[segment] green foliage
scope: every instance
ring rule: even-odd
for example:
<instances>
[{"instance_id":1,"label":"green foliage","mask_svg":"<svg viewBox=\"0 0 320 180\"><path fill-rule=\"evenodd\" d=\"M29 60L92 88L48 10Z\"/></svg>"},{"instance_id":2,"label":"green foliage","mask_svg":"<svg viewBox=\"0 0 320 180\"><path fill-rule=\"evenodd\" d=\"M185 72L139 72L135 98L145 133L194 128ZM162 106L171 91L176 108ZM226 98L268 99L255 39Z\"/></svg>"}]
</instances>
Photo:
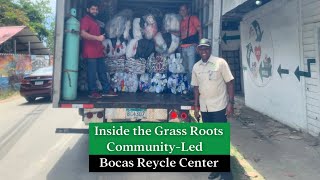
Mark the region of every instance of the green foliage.
<instances>
[{"instance_id":1,"label":"green foliage","mask_svg":"<svg viewBox=\"0 0 320 180\"><path fill-rule=\"evenodd\" d=\"M21 11L20 7L10 1L0 0L0 26L19 25L25 25L29 24L30 20L26 15L24 11Z\"/></svg>"},{"instance_id":2,"label":"green foliage","mask_svg":"<svg viewBox=\"0 0 320 180\"><path fill-rule=\"evenodd\" d=\"M37 33L40 40L48 40L49 35L50 31L50 27L47 23L47 18L49 18L51 14L50 0L39 0L35 1L27 0L0 0L0 26L11 26L16 25L20 26L23 25L29 27L31 31Z\"/></svg>"},{"instance_id":3,"label":"green foliage","mask_svg":"<svg viewBox=\"0 0 320 180\"><path fill-rule=\"evenodd\" d=\"M55 23L56 22L52 21L49 28L49 32L47 40L47 47L50 48L51 54L54 54L54 44L55 28Z\"/></svg>"}]
</instances>

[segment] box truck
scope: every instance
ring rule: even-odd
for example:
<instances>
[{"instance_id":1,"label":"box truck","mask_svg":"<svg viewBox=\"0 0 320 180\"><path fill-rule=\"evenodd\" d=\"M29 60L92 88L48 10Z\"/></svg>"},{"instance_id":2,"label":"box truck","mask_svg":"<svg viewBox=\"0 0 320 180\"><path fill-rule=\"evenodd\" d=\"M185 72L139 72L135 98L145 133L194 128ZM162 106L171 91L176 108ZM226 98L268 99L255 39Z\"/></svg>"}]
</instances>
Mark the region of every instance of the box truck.
<instances>
[{"instance_id":1,"label":"box truck","mask_svg":"<svg viewBox=\"0 0 320 180\"><path fill-rule=\"evenodd\" d=\"M57 0L56 13L55 49L54 52L54 68L53 95L52 100L54 108L78 108L83 121L86 123L95 122L134 122L138 121L159 122L191 122L195 121L191 112L194 108L194 104L193 99L185 95L169 93L147 93L143 92L131 93L118 92L118 96L112 97L104 97L100 99L89 99L87 92L77 91L76 99L68 100L62 99L63 81L64 78L70 78L68 73L72 73L72 70L66 74L65 61L68 61L66 53L66 33L70 33L70 28L68 31L68 20L73 16L79 21L85 15L86 11L87 0ZM196 1L188 0L100 0L101 5L100 10L99 17L104 17L104 23L111 18L118 12L125 9L131 9L134 13L138 14L149 8L158 9L162 14L171 13L178 13L180 5L184 3L191 5ZM81 56L81 48L79 48L79 55L77 59L79 65L82 60ZM80 33L76 31L72 33Z\"/></svg>"}]
</instances>

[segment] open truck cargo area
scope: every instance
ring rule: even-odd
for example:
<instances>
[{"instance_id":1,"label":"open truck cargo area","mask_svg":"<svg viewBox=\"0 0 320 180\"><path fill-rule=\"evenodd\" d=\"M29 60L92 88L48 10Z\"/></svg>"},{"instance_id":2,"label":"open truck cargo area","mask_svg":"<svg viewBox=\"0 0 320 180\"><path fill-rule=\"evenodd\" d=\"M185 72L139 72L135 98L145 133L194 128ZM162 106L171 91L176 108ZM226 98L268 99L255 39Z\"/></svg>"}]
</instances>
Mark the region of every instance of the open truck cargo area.
<instances>
[{"instance_id":1,"label":"open truck cargo area","mask_svg":"<svg viewBox=\"0 0 320 180\"><path fill-rule=\"evenodd\" d=\"M193 99L184 94L174 94L169 91L164 93L154 93L137 91L136 93L122 92L117 92L118 96L112 97L103 97L100 99L89 99L87 91L78 90L76 99L70 100L65 100L62 98L63 84L63 79L67 70L68 75L73 72L65 69L64 64L66 60L64 54L67 50L64 44L66 33L71 31L66 30L67 22L71 15L79 21L86 13L86 8L88 0L58 0L56 8L56 25L54 61L53 104L53 108L78 108L84 122L104 122L108 119L144 119L154 117L158 114L163 114L165 109L166 115L160 119L164 120L180 118L188 119L189 111L194 109L194 104ZM159 13L163 15L170 13L178 14L180 5L185 4L191 5L196 2L192 0L160 0L156 1L150 0L100 0L99 14L97 18L100 22L104 23L104 26L120 11L128 9L133 12L133 18L140 17L151 11L155 13ZM79 64L84 61L81 57L81 47L79 47ZM120 111L126 114L119 114ZM75 15L74 10L77 11ZM159 24L163 24L161 21ZM186 113L188 114L186 118Z\"/></svg>"}]
</instances>

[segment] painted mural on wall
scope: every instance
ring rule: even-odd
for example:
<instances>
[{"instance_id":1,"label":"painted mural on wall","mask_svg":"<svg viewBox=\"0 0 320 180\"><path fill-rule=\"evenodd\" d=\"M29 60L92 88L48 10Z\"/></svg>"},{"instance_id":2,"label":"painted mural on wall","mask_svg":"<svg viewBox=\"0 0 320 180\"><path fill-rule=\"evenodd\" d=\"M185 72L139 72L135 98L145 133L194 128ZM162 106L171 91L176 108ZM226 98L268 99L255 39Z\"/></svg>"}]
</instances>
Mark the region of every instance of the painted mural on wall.
<instances>
[{"instance_id":1,"label":"painted mural on wall","mask_svg":"<svg viewBox=\"0 0 320 180\"><path fill-rule=\"evenodd\" d=\"M32 67L31 60L30 56L24 55L4 54L0 54L0 79L1 77L0 84L0 90L4 90L10 88L14 89L18 89L19 88L19 84L25 74L28 74L32 72Z\"/></svg>"},{"instance_id":2,"label":"painted mural on wall","mask_svg":"<svg viewBox=\"0 0 320 180\"><path fill-rule=\"evenodd\" d=\"M272 78L273 74L274 52L273 47L273 43L270 31L268 30L267 26L258 20L253 20L251 23L244 26L244 34L243 41L245 46L246 52L246 58L243 62L244 67L249 71L250 76L254 82L258 86L264 86L268 84Z\"/></svg>"},{"instance_id":3,"label":"painted mural on wall","mask_svg":"<svg viewBox=\"0 0 320 180\"><path fill-rule=\"evenodd\" d=\"M5 90L9 88L15 89L19 89L19 85L23 77L28 74L42 67L46 67L50 65L50 61L49 56L34 56L18 54L0 54L0 91Z\"/></svg>"}]
</instances>

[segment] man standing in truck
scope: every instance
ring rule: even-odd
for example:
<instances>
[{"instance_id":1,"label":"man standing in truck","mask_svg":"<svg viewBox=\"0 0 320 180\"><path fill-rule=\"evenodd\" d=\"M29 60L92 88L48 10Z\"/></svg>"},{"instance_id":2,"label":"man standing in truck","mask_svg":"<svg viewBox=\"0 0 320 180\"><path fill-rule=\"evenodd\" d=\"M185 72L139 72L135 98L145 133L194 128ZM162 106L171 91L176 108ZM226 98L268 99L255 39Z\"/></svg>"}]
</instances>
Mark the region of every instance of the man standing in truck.
<instances>
[{"instance_id":1,"label":"man standing in truck","mask_svg":"<svg viewBox=\"0 0 320 180\"><path fill-rule=\"evenodd\" d=\"M192 70L194 63L195 65L196 57L196 48L199 41L202 37L202 30L200 21L197 16L195 16L189 15L189 10L188 6L185 4L180 6L179 14L182 16L182 20L180 23L180 32L181 44L180 44L183 61L183 65L185 68L188 75L189 81L191 78Z\"/></svg>"},{"instance_id":2,"label":"man standing in truck","mask_svg":"<svg viewBox=\"0 0 320 180\"><path fill-rule=\"evenodd\" d=\"M81 19L80 24L80 34L83 40L82 45L82 56L87 62L87 78L89 94L89 98L96 98L94 99L100 98L103 96L116 96L116 94L111 90L110 85L107 78L106 71L106 66L104 60L104 48L102 43L105 39L105 35L100 32L100 26L96 19L99 11L98 8L98 3L95 1L89 1L87 5L87 14ZM98 77L103 89L102 94L99 93L96 82L96 74L98 74Z\"/></svg>"},{"instance_id":3,"label":"man standing in truck","mask_svg":"<svg viewBox=\"0 0 320 180\"><path fill-rule=\"evenodd\" d=\"M201 111L202 119L204 123L227 123L227 116L233 115L234 109L234 86L233 84L234 78L227 63L224 59L211 55L212 47L210 41L207 39L201 39L199 45L197 46L197 50L201 57L201 60L196 63L193 68L191 85L194 86L194 98L195 105L194 117L199 118L200 116L199 111ZM232 180L232 173L212 173L209 175L209 179L220 180ZM200 109L198 108L200 104Z\"/></svg>"}]
</instances>

